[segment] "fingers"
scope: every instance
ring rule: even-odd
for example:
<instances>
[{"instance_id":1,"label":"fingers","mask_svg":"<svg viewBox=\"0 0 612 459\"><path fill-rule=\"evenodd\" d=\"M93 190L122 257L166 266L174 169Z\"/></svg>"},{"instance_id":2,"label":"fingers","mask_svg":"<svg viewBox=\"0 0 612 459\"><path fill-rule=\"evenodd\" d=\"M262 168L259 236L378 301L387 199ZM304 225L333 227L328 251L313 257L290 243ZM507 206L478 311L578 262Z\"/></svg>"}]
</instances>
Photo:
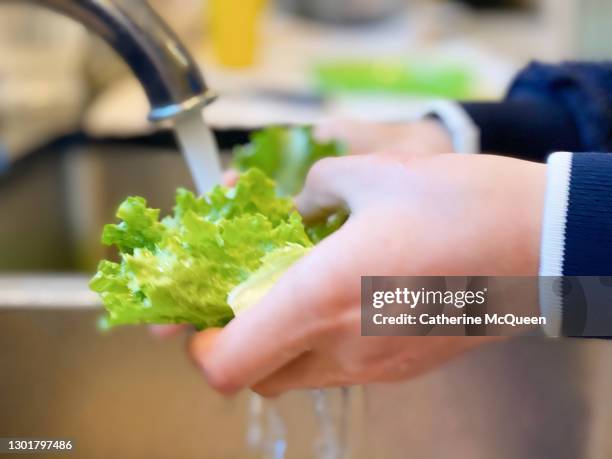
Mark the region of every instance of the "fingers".
<instances>
[{"instance_id":1,"label":"fingers","mask_svg":"<svg viewBox=\"0 0 612 459\"><path fill-rule=\"evenodd\" d=\"M231 187L235 186L239 178L239 173L237 170L233 169L227 169L223 174L223 185L228 186L226 187Z\"/></svg>"},{"instance_id":2,"label":"fingers","mask_svg":"<svg viewBox=\"0 0 612 459\"><path fill-rule=\"evenodd\" d=\"M364 183L364 173L369 165L373 165L373 158L366 156L360 157L328 158L319 161L312 167L307 177L303 191L295 199L296 207L306 221L313 221L322 219L341 208L352 210L360 195L359 189L363 186L368 186Z\"/></svg>"},{"instance_id":3,"label":"fingers","mask_svg":"<svg viewBox=\"0 0 612 459\"><path fill-rule=\"evenodd\" d=\"M313 133L314 137L320 142L324 142L336 140L340 140L345 141L351 138L351 134L357 132L363 132L363 130L355 129L358 123L350 120L333 118L321 122L314 126Z\"/></svg>"},{"instance_id":4,"label":"fingers","mask_svg":"<svg viewBox=\"0 0 612 459\"><path fill-rule=\"evenodd\" d=\"M295 324L304 320L298 313L298 305L285 303L292 297L284 292L280 295L284 297L281 304L275 299L254 307L233 320L222 332L213 334L206 332L198 334L192 341L191 352L194 362L203 370L205 378L212 387L222 393L229 395L253 384L300 355L307 350L306 340L300 330L289 331L287 327L296 328Z\"/></svg>"},{"instance_id":5,"label":"fingers","mask_svg":"<svg viewBox=\"0 0 612 459\"><path fill-rule=\"evenodd\" d=\"M306 221L313 221L322 219L337 209L348 207L347 203L344 198L342 191L334 179L334 174L339 172L340 167L336 167L335 160L321 160L313 166L307 177L303 190L294 200L296 207L298 211Z\"/></svg>"},{"instance_id":6,"label":"fingers","mask_svg":"<svg viewBox=\"0 0 612 459\"><path fill-rule=\"evenodd\" d=\"M183 331L188 328L188 325L180 324L182 325L151 325L149 328L153 335L159 338L167 338L175 335Z\"/></svg>"},{"instance_id":7,"label":"fingers","mask_svg":"<svg viewBox=\"0 0 612 459\"><path fill-rule=\"evenodd\" d=\"M325 319L320 310L329 304L335 304L341 300L339 290L333 286L328 272L322 272L321 266L330 265L330 252L322 244L288 271L261 302L246 311L236 318L210 342L209 335L199 335L195 338L191 349L195 361L202 369L209 383L217 390L226 394L232 394L243 388L250 387L310 350L313 337L321 327Z\"/></svg>"},{"instance_id":8,"label":"fingers","mask_svg":"<svg viewBox=\"0 0 612 459\"><path fill-rule=\"evenodd\" d=\"M331 119L322 122L314 127L314 135L316 139L322 142L335 141L341 141L347 146L351 155L359 155L372 153L377 150L396 141L397 128L387 123L376 123L346 119Z\"/></svg>"},{"instance_id":9,"label":"fingers","mask_svg":"<svg viewBox=\"0 0 612 459\"><path fill-rule=\"evenodd\" d=\"M188 347L188 353L193 363L199 366L199 362L204 359L206 359L215 342L222 330L223 329L212 328L214 329L208 329L196 334L190 341Z\"/></svg>"},{"instance_id":10,"label":"fingers","mask_svg":"<svg viewBox=\"0 0 612 459\"><path fill-rule=\"evenodd\" d=\"M335 385L333 374L333 367L327 365L322 355L311 352L307 352L267 378L259 382L251 389L263 397L275 397L290 390L303 389L315 389Z\"/></svg>"},{"instance_id":11,"label":"fingers","mask_svg":"<svg viewBox=\"0 0 612 459\"><path fill-rule=\"evenodd\" d=\"M399 160L400 152L394 151L386 154L376 154L336 158L328 158L318 161L310 170L303 190L295 199L296 208L302 215L305 221L319 221L342 208L349 210L351 214L357 212L367 201L384 199L387 195L386 188L392 189L390 183L405 182L407 178L405 162ZM380 176L385 176L385 182L381 183Z\"/></svg>"}]
</instances>

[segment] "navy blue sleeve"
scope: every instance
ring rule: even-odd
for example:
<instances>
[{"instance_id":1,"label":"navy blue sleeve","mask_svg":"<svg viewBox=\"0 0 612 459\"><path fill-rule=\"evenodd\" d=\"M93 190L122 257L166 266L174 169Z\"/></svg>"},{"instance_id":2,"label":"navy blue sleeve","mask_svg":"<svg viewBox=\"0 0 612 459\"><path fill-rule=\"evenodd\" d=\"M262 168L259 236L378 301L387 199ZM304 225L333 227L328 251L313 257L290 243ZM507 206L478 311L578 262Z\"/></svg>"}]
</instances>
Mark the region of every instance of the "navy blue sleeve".
<instances>
[{"instance_id":1,"label":"navy blue sleeve","mask_svg":"<svg viewBox=\"0 0 612 459\"><path fill-rule=\"evenodd\" d=\"M563 276L612 276L612 155L583 153L572 155L565 229L565 243L563 265Z\"/></svg>"},{"instance_id":2,"label":"navy blue sleeve","mask_svg":"<svg viewBox=\"0 0 612 459\"><path fill-rule=\"evenodd\" d=\"M546 332L552 336L612 337L612 155L600 153L555 153L548 159L548 176L544 210L540 273L541 277L540 304L542 311L547 318Z\"/></svg>"},{"instance_id":3,"label":"navy blue sleeve","mask_svg":"<svg viewBox=\"0 0 612 459\"><path fill-rule=\"evenodd\" d=\"M557 151L583 151L577 128L570 113L558 102L551 100L519 100L494 103L488 102L462 103L463 107L478 127L480 131L480 143L482 152L500 154L506 156L541 162L551 153Z\"/></svg>"},{"instance_id":4,"label":"navy blue sleeve","mask_svg":"<svg viewBox=\"0 0 612 459\"><path fill-rule=\"evenodd\" d=\"M542 229L542 241L540 259L540 308L547 320L545 331L551 336L612 337L612 155L603 153L580 153L558 152L548 158L547 184Z\"/></svg>"},{"instance_id":5,"label":"navy blue sleeve","mask_svg":"<svg viewBox=\"0 0 612 459\"><path fill-rule=\"evenodd\" d=\"M612 151L612 62L586 63L567 63L555 65L534 62L521 72L512 84L505 101L498 103L464 103L463 106L479 127L482 134L481 143L483 151L518 156L526 159L543 160L553 151Z\"/></svg>"}]
</instances>

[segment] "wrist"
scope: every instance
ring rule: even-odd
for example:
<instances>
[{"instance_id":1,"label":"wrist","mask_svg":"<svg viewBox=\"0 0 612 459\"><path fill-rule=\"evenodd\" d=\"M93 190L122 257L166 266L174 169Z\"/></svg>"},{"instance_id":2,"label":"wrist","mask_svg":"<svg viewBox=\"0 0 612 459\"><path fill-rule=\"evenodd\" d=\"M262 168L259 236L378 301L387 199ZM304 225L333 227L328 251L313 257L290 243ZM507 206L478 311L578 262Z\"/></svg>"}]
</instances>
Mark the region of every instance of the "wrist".
<instances>
[{"instance_id":1,"label":"wrist","mask_svg":"<svg viewBox=\"0 0 612 459\"><path fill-rule=\"evenodd\" d=\"M541 263L542 237L544 214L547 186L547 170L546 166L535 163L529 163L534 171L534 175L531 180L532 198L531 204L529 207L530 223L527 230L529 236L526 242L528 249L527 257L528 257L529 274L534 276L538 274Z\"/></svg>"},{"instance_id":2,"label":"wrist","mask_svg":"<svg viewBox=\"0 0 612 459\"><path fill-rule=\"evenodd\" d=\"M536 276L539 269L542 226L546 188L546 178L547 170L546 166L540 164L495 156L491 156L497 163L497 167L491 171L492 189L483 191L489 194L492 218L495 222L495 238L499 250L497 254L498 272L510 276Z\"/></svg>"},{"instance_id":3,"label":"wrist","mask_svg":"<svg viewBox=\"0 0 612 459\"><path fill-rule=\"evenodd\" d=\"M413 140L415 136L420 137L421 141L427 142L429 150L439 154L450 153L455 152L455 148L453 143L453 139L450 133L438 119L432 117L428 118L424 118L411 124L410 132L407 132L407 138Z\"/></svg>"}]
</instances>

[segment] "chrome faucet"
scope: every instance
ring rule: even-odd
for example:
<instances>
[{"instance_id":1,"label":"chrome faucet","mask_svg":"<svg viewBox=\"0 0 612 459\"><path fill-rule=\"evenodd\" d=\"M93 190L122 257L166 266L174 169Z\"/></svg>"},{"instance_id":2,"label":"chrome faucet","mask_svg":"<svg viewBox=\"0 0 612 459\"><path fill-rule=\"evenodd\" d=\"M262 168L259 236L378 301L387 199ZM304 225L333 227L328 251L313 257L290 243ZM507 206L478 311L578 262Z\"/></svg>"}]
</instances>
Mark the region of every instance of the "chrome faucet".
<instances>
[{"instance_id":1,"label":"chrome faucet","mask_svg":"<svg viewBox=\"0 0 612 459\"><path fill-rule=\"evenodd\" d=\"M150 121L159 121L173 118L182 113L205 105L213 100L214 96L207 87L195 62L183 44L145 0L26 0L55 10L78 21L88 29L96 33L115 49L131 69L145 90L151 106L149 117Z\"/></svg>"}]
</instances>

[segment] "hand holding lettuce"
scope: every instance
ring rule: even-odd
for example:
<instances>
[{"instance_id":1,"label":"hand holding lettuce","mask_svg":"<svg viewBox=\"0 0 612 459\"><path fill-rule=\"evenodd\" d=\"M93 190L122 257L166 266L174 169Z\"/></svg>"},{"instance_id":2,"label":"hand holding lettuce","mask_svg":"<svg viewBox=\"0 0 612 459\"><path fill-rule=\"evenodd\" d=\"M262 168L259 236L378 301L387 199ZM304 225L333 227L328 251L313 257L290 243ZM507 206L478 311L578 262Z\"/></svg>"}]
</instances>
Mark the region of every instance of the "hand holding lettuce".
<instances>
[{"instance_id":1,"label":"hand holding lettuce","mask_svg":"<svg viewBox=\"0 0 612 459\"><path fill-rule=\"evenodd\" d=\"M321 163L295 202L305 219L318 217L339 206L350 205L351 217L340 230L319 244L304 258L290 268L261 303L250 309L222 330L208 330L191 337L191 356L211 386L222 393L233 394L247 387L264 396L275 396L291 390L401 381L424 373L471 349L500 338L494 337L436 336L397 336L396 332L409 334L438 333L426 326L394 328L391 336L362 337L361 276L468 276L472 275L523 276L536 275L538 267L541 207L545 190L546 168L538 164L485 155L440 155L426 159L401 161L394 155L354 155ZM414 314L430 312L425 305ZM393 315L399 311L392 308L385 313Z\"/></svg>"},{"instance_id":2,"label":"hand holding lettuce","mask_svg":"<svg viewBox=\"0 0 612 459\"><path fill-rule=\"evenodd\" d=\"M396 336L365 339L361 336L360 277L367 274L416 276L439 273L457 274L531 275L537 271L540 211L546 174L544 166L504 158L476 155L465 157L450 154L403 164L390 155L354 156L324 163L296 202L301 213L314 218L349 201L352 213L350 221L337 233L312 250L314 244L291 201L277 196L274 183L259 170L246 171L234 189L220 187L201 199L179 190L174 216L159 220L159 211L148 209L142 198L129 198L119 210L120 224L107 227L104 240L121 248L121 263L103 262L91 286L101 294L109 314L106 320L109 325L145 323L190 323L200 328L224 326L237 314L259 301L228 327L196 334L191 341L191 354L215 389L230 394L247 387L268 396L294 389L395 381L416 376L494 338L467 341L462 337L431 337L426 340ZM327 234L332 220L328 220L321 234ZM492 235L497 238L487 245L482 242Z\"/></svg>"}]
</instances>

